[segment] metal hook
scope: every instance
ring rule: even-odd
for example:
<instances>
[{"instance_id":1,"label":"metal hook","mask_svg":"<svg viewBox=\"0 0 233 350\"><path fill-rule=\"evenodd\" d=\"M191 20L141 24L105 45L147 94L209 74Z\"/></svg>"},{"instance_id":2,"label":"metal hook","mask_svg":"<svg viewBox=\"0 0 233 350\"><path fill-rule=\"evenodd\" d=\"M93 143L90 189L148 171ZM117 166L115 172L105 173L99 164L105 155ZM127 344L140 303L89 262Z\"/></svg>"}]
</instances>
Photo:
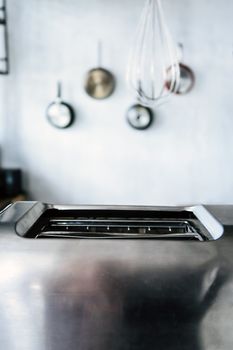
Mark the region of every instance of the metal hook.
<instances>
[{"instance_id":1,"label":"metal hook","mask_svg":"<svg viewBox=\"0 0 233 350\"><path fill-rule=\"evenodd\" d=\"M183 61L184 57L184 47L183 43L179 42L177 46L178 46L178 60L179 62Z\"/></svg>"},{"instance_id":2,"label":"metal hook","mask_svg":"<svg viewBox=\"0 0 233 350\"><path fill-rule=\"evenodd\" d=\"M97 52L98 66L99 67L103 66L102 65L102 43L100 39L98 42Z\"/></svg>"}]
</instances>

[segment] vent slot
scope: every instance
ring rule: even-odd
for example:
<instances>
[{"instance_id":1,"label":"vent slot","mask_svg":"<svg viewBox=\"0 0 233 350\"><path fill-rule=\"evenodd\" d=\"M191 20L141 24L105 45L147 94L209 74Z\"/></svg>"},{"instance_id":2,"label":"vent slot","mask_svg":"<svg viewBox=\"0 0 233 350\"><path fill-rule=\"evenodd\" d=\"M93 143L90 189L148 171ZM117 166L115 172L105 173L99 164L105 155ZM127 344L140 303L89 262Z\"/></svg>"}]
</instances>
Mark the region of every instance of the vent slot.
<instances>
[{"instance_id":1,"label":"vent slot","mask_svg":"<svg viewBox=\"0 0 233 350\"><path fill-rule=\"evenodd\" d=\"M191 240L204 241L213 239L211 235L192 212L183 210L171 211L144 210L108 209L86 210L88 209L52 209L46 210L23 235L25 238L41 239L52 238L59 239L140 239L180 240ZM27 226L28 218L24 217L21 227Z\"/></svg>"},{"instance_id":2,"label":"vent slot","mask_svg":"<svg viewBox=\"0 0 233 350\"><path fill-rule=\"evenodd\" d=\"M179 218L177 219L145 217L130 217L125 213L125 217L117 215L118 216L92 216L90 212L90 216L84 216L74 217L73 215L62 217L47 216L39 220L35 227L31 229L27 236L33 238L39 239L46 238L73 238L86 239L95 238L130 239L174 239L197 240L202 241L208 239L201 231L194 219Z\"/></svg>"}]
</instances>

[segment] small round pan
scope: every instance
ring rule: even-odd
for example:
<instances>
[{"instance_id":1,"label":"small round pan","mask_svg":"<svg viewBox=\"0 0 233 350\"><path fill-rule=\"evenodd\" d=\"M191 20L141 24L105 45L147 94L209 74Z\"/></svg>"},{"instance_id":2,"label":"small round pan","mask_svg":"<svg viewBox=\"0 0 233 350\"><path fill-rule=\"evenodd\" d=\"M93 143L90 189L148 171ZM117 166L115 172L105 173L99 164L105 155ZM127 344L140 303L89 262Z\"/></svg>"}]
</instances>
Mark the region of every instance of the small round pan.
<instances>
[{"instance_id":1,"label":"small round pan","mask_svg":"<svg viewBox=\"0 0 233 350\"><path fill-rule=\"evenodd\" d=\"M48 106L47 111L47 118L51 125L55 127L60 129L64 129L70 127L73 123L75 119L75 114L73 109L72 106L62 100L61 95L61 83L58 83L57 90L57 96L55 100Z\"/></svg>"},{"instance_id":2,"label":"small round pan","mask_svg":"<svg viewBox=\"0 0 233 350\"><path fill-rule=\"evenodd\" d=\"M138 130L144 130L148 128L149 128L153 121L153 113L151 109L147 107L143 106L139 104L135 104L128 109L126 117L129 124L134 128Z\"/></svg>"},{"instance_id":3,"label":"small round pan","mask_svg":"<svg viewBox=\"0 0 233 350\"><path fill-rule=\"evenodd\" d=\"M95 68L91 70L87 73L87 75L85 83L85 90L89 96L95 99L100 99L98 100L109 98L107 97L111 96L115 89L115 79L112 73L109 71L103 68L98 67L100 68Z\"/></svg>"},{"instance_id":4,"label":"small round pan","mask_svg":"<svg viewBox=\"0 0 233 350\"><path fill-rule=\"evenodd\" d=\"M180 80L178 88L177 87L176 91L173 91L174 94L179 95L184 95L188 93L193 89L195 82L195 77L194 73L191 69L191 68L186 65L185 65L182 63L179 64L180 68ZM166 86L169 90L171 82L168 78L168 81L166 82ZM167 72L168 72L168 77L171 70L171 68L169 68Z\"/></svg>"},{"instance_id":5,"label":"small round pan","mask_svg":"<svg viewBox=\"0 0 233 350\"><path fill-rule=\"evenodd\" d=\"M180 82L178 90L177 89L176 94L181 95L187 94L188 93L193 89L195 82L195 77L194 73L191 69L191 68L184 64L180 63Z\"/></svg>"}]
</instances>

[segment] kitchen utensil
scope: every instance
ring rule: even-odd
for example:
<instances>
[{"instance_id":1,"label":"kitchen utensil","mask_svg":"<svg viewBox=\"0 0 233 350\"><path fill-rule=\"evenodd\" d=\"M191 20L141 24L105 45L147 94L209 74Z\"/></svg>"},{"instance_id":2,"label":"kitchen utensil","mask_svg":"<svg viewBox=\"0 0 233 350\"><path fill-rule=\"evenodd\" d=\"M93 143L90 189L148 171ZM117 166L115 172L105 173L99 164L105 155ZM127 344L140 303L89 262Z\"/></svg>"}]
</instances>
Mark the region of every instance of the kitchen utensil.
<instances>
[{"instance_id":1,"label":"kitchen utensil","mask_svg":"<svg viewBox=\"0 0 233 350\"><path fill-rule=\"evenodd\" d=\"M142 106L142 105L138 103L132 106L128 109L126 117L129 124L134 128L140 130L144 130L148 128L151 124L153 120L153 111L148 107Z\"/></svg>"},{"instance_id":2,"label":"kitchen utensil","mask_svg":"<svg viewBox=\"0 0 233 350\"><path fill-rule=\"evenodd\" d=\"M187 94L189 92L193 89L195 82L195 77L194 73L191 69L191 68L186 65L182 63L180 63L180 81L178 89L175 92L176 94L181 95Z\"/></svg>"},{"instance_id":3,"label":"kitchen utensil","mask_svg":"<svg viewBox=\"0 0 233 350\"><path fill-rule=\"evenodd\" d=\"M180 75L179 64L177 56L177 50L170 35L164 16L160 0L147 0L144 10L142 14L138 30L135 44L130 56L127 73L127 78L130 85L136 93L141 104L148 106L152 106L162 101L178 88ZM170 66L170 84L168 90L166 87L168 69Z\"/></svg>"},{"instance_id":4,"label":"kitchen utensil","mask_svg":"<svg viewBox=\"0 0 233 350\"><path fill-rule=\"evenodd\" d=\"M57 85L57 96L54 102L53 102L48 106L47 111L47 118L50 123L54 126L58 128L63 129L67 128L73 124L75 118L75 114L73 109L71 105L67 103L62 100L62 90L61 92L62 87L60 82L58 82Z\"/></svg>"},{"instance_id":5,"label":"kitchen utensil","mask_svg":"<svg viewBox=\"0 0 233 350\"><path fill-rule=\"evenodd\" d=\"M184 53L184 48L182 43L179 43L178 48L179 46L180 56L179 62L180 70L180 76L179 85L176 90L171 91L178 95L182 95L186 94L192 90L194 86L195 82L195 77L194 73L190 67L183 63L180 63L183 61ZM168 71L168 77L166 85L169 90L171 87L171 68L169 68Z\"/></svg>"},{"instance_id":6,"label":"kitchen utensil","mask_svg":"<svg viewBox=\"0 0 233 350\"><path fill-rule=\"evenodd\" d=\"M98 45L98 66L95 68L90 70L87 74L85 81L85 90L89 96L95 99L100 99L98 100L109 98L107 97L111 96L115 89L116 81L115 83L115 78L112 73L108 70L101 67L102 65L102 46L100 42Z\"/></svg>"}]
</instances>

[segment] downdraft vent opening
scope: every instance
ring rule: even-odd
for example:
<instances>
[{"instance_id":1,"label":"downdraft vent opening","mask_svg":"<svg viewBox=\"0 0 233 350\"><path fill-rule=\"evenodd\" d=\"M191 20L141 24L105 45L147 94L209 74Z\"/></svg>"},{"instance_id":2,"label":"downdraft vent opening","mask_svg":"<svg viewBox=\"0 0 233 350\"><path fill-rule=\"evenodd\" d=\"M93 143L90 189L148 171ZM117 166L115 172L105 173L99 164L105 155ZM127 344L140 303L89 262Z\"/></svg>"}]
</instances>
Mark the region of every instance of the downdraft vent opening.
<instances>
[{"instance_id":1,"label":"downdraft vent opening","mask_svg":"<svg viewBox=\"0 0 233 350\"><path fill-rule=\"evenodd\" d=\"M83 212L77 211L47 210L27 233L25 237L37 239L53 238L60 239L64 238L83 239L146 239L167 239L192 240L205 241L211 239L205 229L194 215L189 212L170 212L139 212L141 213L119 211L113 212Z\"/></svg>"}]
</instances>

